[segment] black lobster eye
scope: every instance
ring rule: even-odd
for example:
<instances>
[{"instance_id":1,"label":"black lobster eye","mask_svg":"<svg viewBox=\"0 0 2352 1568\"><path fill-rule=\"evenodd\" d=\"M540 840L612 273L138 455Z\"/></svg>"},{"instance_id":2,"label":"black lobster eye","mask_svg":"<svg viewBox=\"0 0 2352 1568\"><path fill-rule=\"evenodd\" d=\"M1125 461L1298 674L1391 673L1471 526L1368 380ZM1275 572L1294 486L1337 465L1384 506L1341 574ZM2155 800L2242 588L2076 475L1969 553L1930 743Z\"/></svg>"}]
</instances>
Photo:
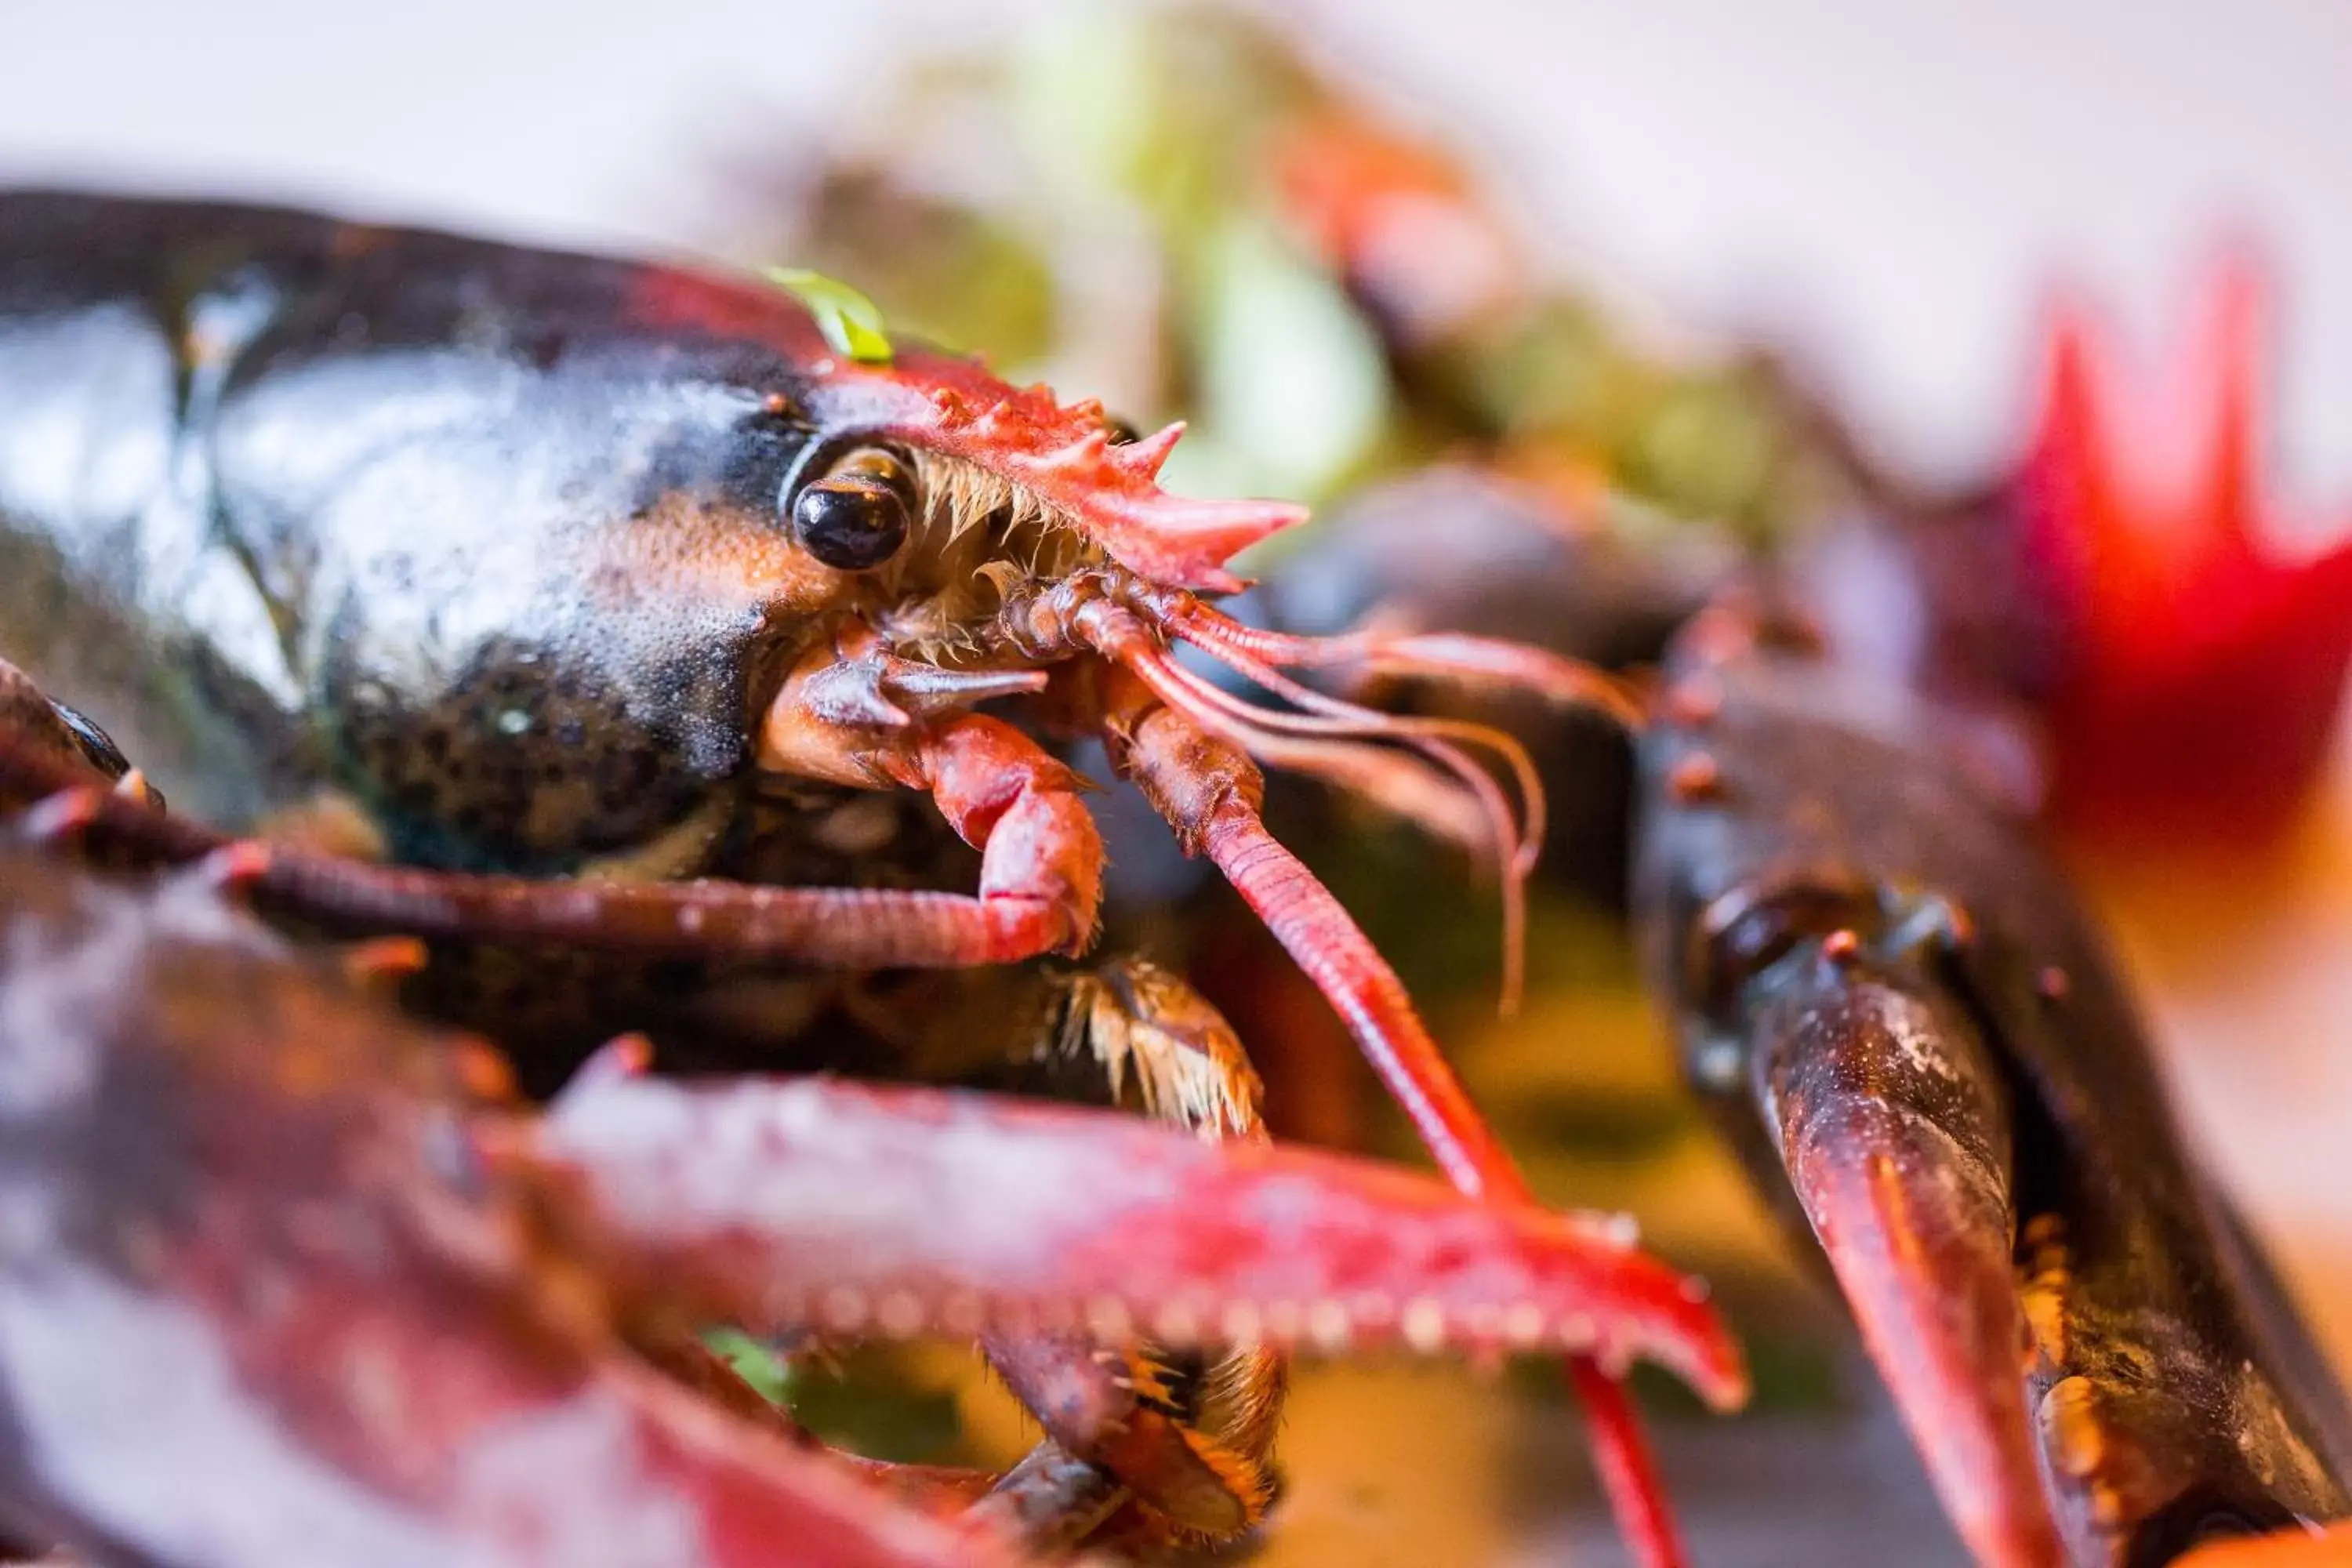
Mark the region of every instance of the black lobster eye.
<instances>
[{"instance_id":1,"label":"black lobster eye","mask_svg":"<svg viewBox=\"0 0 2352 1568\"><path fill-rule=\"evenodd\" d=\"M838 571L864 571L881 565L897 554L908 535L916 501L916 485L910 466L896 453L877 447L855 450L833 466L825 476L804 486L792 504L792 528L797 542L819 562Z\"/></svg>"}]
</instances>

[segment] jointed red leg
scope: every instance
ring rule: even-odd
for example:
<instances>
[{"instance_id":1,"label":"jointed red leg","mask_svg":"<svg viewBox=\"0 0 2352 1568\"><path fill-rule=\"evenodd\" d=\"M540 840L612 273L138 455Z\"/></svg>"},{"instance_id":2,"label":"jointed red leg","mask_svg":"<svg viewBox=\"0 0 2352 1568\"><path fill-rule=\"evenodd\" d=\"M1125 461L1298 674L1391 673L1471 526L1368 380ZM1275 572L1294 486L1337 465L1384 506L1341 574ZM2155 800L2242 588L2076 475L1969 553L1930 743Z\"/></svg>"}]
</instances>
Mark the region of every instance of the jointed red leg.
<instances>
[{"instance_id":1,"label":"jointed red leg","mask_svg":"<svg viewBox=\"0 0 2352 1568\"><path fill-rule=\"evenodd\" d=\"M498 934L508 941L551 941L585 948L696 956L716 952L856 967L957 967L1083 949L1093 931L1102 847L1075 775L1008 724L962 714L921 728L877 753L877 780L929 790L956 830L984 851L979 896L907 890L748 886L730 882L637 883L562 881L386 867L221 835L157 811L135 795L93 787L89 772L11 732L0 732L0 802L69 801L74 826L132 858L165 866L212 863L260 900L354 931L394 931L428 939Z\"/></svg>"}]
</instances>

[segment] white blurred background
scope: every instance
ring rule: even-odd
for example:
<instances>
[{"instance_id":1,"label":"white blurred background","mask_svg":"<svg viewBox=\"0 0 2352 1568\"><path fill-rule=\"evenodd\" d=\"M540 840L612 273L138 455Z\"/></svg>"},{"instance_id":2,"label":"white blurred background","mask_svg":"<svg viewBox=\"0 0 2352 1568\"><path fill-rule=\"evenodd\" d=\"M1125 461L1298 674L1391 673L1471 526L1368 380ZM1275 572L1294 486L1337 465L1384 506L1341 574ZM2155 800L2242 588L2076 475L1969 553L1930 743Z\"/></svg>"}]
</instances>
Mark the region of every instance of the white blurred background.
<instances>
[{"instance_id":1,"label":"white blurred background","mask_svg":"<svg viewBox=\"0 0 2352 1568\"><path fill-rule=\"evenodd\" d=\"M2022 414L2037 302L2052 279L2070 279L2108 300L2137 341L2157 346L2218 234L2247 235L2269 250L2284 284L2280 468L2291 495L2352 494L2352 420L2330 389L2352 385L2352 210L2342 171L2352 144L2352 10L2333 0L2156 5L2126 0L1993 0L1944 8L1844 0L1663 0L1616 7L1548 0L1292 0L1286 5L1327 51L1446 137L1483 150L1524 200L1531 231L1570 237L1589 261L1690 318L1792 335L1863 426L1912 466L1961 473L2006 447ZM427 0L363 7L293 0L0 0L0 175L255 192L522 235L661 244L701 238L714 154L740 149L745 130L821 125L890 50L990 32L1051 8L1040 0Z\"/></svg>"}]
</instances>

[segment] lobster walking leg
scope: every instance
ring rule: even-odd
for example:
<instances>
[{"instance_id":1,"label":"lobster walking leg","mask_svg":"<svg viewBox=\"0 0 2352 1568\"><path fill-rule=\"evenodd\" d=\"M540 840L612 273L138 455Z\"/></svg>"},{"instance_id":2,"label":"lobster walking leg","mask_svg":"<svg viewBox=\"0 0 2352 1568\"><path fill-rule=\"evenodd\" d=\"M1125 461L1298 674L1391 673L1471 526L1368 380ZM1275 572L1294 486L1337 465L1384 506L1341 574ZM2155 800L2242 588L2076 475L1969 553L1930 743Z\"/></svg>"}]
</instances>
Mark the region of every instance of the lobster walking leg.
<instances>
[{"instance_id":1,"label":"lobster walking leg","mask_svg":"<svg viewBox=\"0 0 2352 1568\"><path fill-rule=\"evenodd\" d=\"M699 955L717 945L740 955L855 967L959 967L1082 949L1092 934L1100 878L1100 837L1079 798L1076 777L1016 731L982 716L964 716L930 730L892 759L887 780L929 790L957 829L985 848L981 895L846 888L754 887L723 883L571 883L364 864L299 848L243 840L247 879L270 904L338 925L457 939L494 931L511 940L543 940L646 954ZM148 809L141 795L127 793L95 808L92 828L137 859L163 865L189 865L241 842ZM0 800L26 804L89 783L87 765L12 729L0 729Z\"/></svg>"},{"instance_id":2,"label":"lobster walking leg","mask_svg":"<svg viewBox=\"0 0 2352 1568\"><path fill-rule=\"evenodd\" d=\"M1130 1494L1145 1516L1126 1532L1219 1542L1255 1524L1274 1492L1269 1461L1283 1391L1285 1366L1278 1354L1250 1343L1225 1351L1213 1363L1172 1363L1151 1346L1108 1343L1092 1337L987 1342L991 1362L1048 1431L1045 1443L1001 1483L999 1511L1062 1530L1046 1500L1063 1497L1093 1510L1078 1521L1090 1528ZM1256 1079L1225 1021L1181 980L1139 960L1109 962L1069 982L1064 1042L1100 1063L1116 1100L1129 1084L1143 1112L1212 1138L1265 1139ZM1055 1453L1091 1463L1118 1486L1099 1499Z\"/></svg>"},{"instance_id":3,"label":"lobster walking leg","mask_svg":"<svg viewBox=\"0 0 2352 1568\"><path fill-rule=\"evenodd\" d=\"M937 895L870 896L831 961L850 965L929 963L971 964L1013 961L1052 951L1081 952L1092 938L1102 879L1100 834L1081 800L1079 778L1022 732L999 720L966 712L919 721L890 699L898 694L861 679L850 695L842 691L844 668L864 674L858 664L845 665L841 640L817 651L787 679L761 731L761 761L773 771L870 787L896 785L927 792L958 834L984 852L978 899L957 905L947 921L933 914ZM905 956L909 928L925 931L923 957ZM851 647L874 640L866 631Z\"/></svg>"}]
</instances>

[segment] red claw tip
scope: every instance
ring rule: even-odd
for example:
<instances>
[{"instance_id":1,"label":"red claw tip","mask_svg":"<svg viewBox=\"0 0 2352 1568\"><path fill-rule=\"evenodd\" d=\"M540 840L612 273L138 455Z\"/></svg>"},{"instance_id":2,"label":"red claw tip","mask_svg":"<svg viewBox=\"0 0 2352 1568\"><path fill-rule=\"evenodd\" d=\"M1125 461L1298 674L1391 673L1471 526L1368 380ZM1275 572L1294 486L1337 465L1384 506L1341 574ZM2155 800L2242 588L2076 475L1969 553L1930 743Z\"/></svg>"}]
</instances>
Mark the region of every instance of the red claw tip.
<instances>
[{"instance_id":1,"label":"red claw tip","mask_svg":"<svg viewBox=\"0 0 2352 1568\"><path fill-rule=\"evenodd\" d=\"M242 891L258 883L271 872L274 858L269 846L257 839L243 839L226 844L207 854L198 865L197 875L224 891Z\"/></svg>"}]
</instances>

